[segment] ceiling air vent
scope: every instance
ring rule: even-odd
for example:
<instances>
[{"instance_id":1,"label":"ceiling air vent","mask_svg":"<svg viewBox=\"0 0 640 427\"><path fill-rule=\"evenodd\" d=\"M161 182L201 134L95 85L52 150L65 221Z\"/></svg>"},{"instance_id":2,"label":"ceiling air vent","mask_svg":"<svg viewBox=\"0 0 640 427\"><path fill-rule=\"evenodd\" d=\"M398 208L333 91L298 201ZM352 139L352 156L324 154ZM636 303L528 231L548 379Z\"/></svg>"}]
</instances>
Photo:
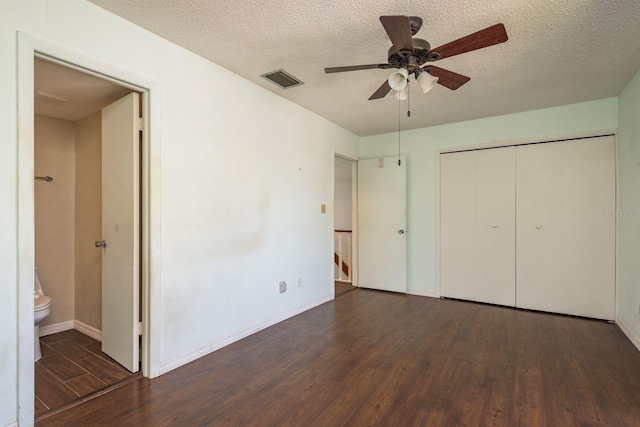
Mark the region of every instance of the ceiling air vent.
<instances>
[{"instance_id":1,"label":"ceiling air vent","mask_svg":"<svg viewBox=\"0 0 640 427\"><path fill-rule=\"evenodd\" d=\"M58 96L39 90L35 90L34 97L35 101L44 103L55 106L59 106L64 105L70 102L72 100Z\"/></svg>"},{"instance_id":2,"label":"ceiling air vent","mask_svg":"<svg viewBox=\"0 0 640 427\"><path fill-rule=\"evenodd\" d=\"M293 76L282 69L267 73L260 76L274 83L280 87L286 89L304 84L302 81Z\"/></svg>"}]
</instances>

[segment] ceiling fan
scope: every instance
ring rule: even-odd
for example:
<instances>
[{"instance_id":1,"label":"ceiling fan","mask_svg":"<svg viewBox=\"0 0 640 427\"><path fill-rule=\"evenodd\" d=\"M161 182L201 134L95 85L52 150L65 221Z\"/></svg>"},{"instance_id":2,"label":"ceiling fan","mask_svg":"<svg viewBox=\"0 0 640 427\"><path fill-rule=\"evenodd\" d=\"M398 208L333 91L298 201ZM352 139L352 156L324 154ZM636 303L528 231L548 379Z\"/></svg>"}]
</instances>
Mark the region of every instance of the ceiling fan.
<instances>
[{"instance_id":1,"label":"ceiling fan","mask_svg":"<svg viewBox=\"0 0 640 427\"><path fill-rule=\"evenodd\" d=\"M469 81L469 77L430 64L442 59L505 42L509 39L503 24L497 24L433 49L427 41L422 39L412 37L420 30L423 20L418 16L381 16L380 20L393 45L388 52L388 62L383 64L374 64L325 68L325 73L334 73L370 69L398 69L371 96L369 100L384 98L392 89L400 91L405 89L409 76L414 75L425 94L436 82L454 91Z\"/></svg>"}]
</instances>

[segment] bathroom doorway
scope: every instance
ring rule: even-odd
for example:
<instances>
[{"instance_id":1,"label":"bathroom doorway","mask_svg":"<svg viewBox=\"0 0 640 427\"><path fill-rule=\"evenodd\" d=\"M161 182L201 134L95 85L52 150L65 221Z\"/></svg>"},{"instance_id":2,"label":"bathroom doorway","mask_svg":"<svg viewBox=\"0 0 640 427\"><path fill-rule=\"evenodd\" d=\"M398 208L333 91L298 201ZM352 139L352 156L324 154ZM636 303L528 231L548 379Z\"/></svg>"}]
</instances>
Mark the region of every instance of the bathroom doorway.
<instances>
[{"instance_id":1,"label":"bathroom doorway","mask_svg":"<svg viewBox=\"0 0 640 427\"><path fill-rule=\"evenodd\" d=\"M141 307L140 250L140 155L142 139L140 123L141 100L139 93L110 81L39 58L34 59L34 191L35 259L45 294L53 299L51 315L39 326L43 358L37 362L35 377L35 414L42 415L89 393L102 390L113 384L115 378L122 380L139 370ZM66 393L49 393L53 388Z\"/></svg>"},{"instance_id":2,"label":"bathroom doorway","mask_svg":"<svg viewBox=\"0 0 640 427\"><path fill-rule=\"evenodd\" d=\"M141 94L144 120L141 124L143 129L140 162L141 178L140 193L140 236L141 260L139 278L141 288L139 305L142 315L142 323L137 325L136 334L140 329L142 334L139 338L142 375L146 377L160 376L160 326L161 312L159 288L162 247L161 240L161 218L159 214L161 206L160 179L161 174L160 153L161 122L153 113L161 110L160 82L141 75L127 67L118 67L90 56L90 52L83 53L29 34L17 32L17 59L18 100L17 111L18 144L17 255L18 342L17 351L18 424L30 425L34 419L34 269L35 262L34 157L34 99L35 89L34 84L35 58L42 59L116 84Z\"/></svg>"}]
</instances>

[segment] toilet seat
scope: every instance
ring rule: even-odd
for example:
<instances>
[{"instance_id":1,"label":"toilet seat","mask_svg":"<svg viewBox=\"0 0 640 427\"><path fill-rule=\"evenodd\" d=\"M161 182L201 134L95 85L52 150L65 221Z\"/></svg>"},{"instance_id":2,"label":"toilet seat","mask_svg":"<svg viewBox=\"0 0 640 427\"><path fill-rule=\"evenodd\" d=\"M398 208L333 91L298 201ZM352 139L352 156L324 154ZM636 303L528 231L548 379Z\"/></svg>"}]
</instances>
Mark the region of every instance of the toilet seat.
<instances>
[{"instance_id":1,"label":"toilet seat","mask_svg":"<svg viewBox=\"0 0 640 427\"><path fill-rule=\"evenodd\" d=\"M35 311L43 310L51 306L52 302L51 298L47 296L42 294L43 295L36 295L34 299L34 307Z\"/></svg>"}]
</instances>

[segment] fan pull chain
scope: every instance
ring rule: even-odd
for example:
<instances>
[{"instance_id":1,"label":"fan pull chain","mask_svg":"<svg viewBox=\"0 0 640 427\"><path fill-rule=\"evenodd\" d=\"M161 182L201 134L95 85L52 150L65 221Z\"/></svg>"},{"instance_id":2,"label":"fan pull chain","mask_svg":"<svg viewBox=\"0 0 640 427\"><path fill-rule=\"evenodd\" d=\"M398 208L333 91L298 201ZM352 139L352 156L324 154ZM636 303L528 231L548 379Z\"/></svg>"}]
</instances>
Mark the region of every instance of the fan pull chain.
<instances>
[{"instance_id":1,"label":"fan pull chain","mask_svg":"<svg viewBox=\"0 0 640 427\"><path fill-rule=\"evenodd\" d=\"M407 109L407 117L409 118L411 113L410 112L410 89L409 80L407 77L407 100L408 104Z\"/></svg>"},{"instance_id":2,"label":"fan pull chain","mask_svg":"<svg viewBox=\"0 0 640 427\"><path fill-rule=\"evenodd\" d=\"M401 101L399 95L398 97L398 166L402 165L401 164L401 158L400 160L401 152L401 134L400 130L401 122Z\"/></svg>"}]
</instances>

